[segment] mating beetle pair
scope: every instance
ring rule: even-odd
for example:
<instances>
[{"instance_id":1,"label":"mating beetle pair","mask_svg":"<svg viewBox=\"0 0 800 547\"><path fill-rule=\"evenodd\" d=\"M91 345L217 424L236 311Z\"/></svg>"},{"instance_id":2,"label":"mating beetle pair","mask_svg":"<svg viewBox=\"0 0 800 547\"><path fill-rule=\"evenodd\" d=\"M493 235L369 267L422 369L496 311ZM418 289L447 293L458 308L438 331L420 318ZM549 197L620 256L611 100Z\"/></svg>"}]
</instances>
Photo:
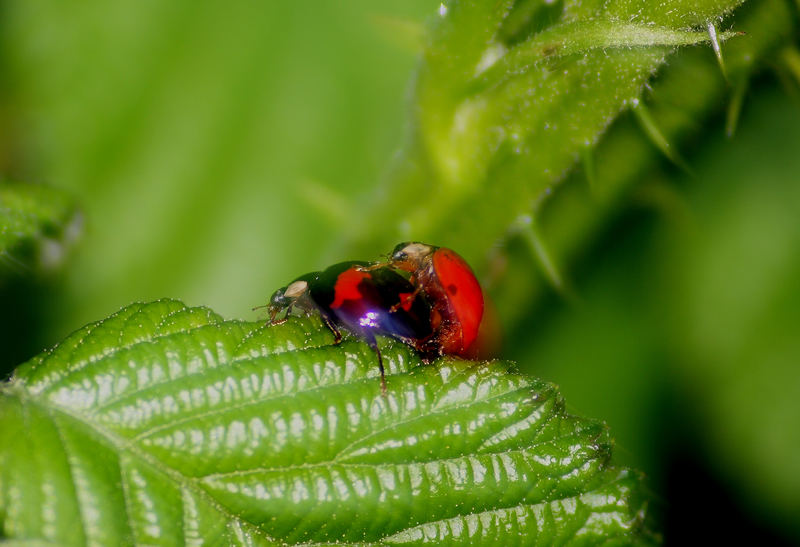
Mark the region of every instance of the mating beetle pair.
<instances>
[{"instance_id":1,"label":"mating beetle pair","mask_svg":"<svg viewBox=\"0 0 800 547\"><path fill-rule=\"evenodd\" d=\"M380 370L382 392L386 392L383 361L374 335L393 337L415 348L427 362L440 355L468 356L476 340L484 309L482 290L469 265L453 250L409 241L396 246L387 262L370 263L353 261L336 264L323 271L304 275L274 293L268 306L271 323L276 323L278 314L285 311L287 317L294 308L309 313L317 313L334 334L336 343L341 341L341 327L364 340L376 351Z\"/></svg>"}]
</instances>

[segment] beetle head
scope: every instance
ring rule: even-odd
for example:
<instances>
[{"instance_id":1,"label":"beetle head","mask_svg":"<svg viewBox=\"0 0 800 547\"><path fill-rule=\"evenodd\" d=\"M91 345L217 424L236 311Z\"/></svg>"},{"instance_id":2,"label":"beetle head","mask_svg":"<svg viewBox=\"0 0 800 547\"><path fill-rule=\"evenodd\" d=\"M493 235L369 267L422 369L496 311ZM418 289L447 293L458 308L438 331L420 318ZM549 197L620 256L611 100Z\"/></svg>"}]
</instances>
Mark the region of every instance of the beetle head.
<instances>
[{"instance_id":1,"label":"beetle head","mask_svg":"<svg viewBox=\"0 0 800 547\"><path fill-rule=\"evenodd\" d=\"M391 258L393 262L403 269L417 269L423 262L423 261L435 251L436 247L418 242L405 242L397 245L392 252Z\"/></svg>"},{"instance_id":2,"label":"beetle head","mask_svg":"<svg viewBox=\"0 0 800 547\"><path fill-rule=\"evenodd\" d=\"M299 298L306 294L308 287L308 282L305 280L297 280L284 287L275 291L271 297L268 307L270 318L270 322L274 322L276 315L285 310L289 310Z\"/></svg>"}]
</instances>

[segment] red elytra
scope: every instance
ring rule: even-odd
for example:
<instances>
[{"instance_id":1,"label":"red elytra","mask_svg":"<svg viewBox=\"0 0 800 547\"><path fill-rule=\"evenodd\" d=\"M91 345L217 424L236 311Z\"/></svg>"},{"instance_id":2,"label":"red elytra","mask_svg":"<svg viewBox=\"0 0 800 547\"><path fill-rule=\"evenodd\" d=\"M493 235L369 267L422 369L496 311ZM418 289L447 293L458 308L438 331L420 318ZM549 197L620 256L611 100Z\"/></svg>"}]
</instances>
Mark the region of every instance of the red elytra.
<instances>
[{"instance_id":1,"label":"red elytra","mask_svg":"<svg viewBox=\"0 0 800 547\"><path fill-rule=\"evenodd\" d=\"M442 340L442 345L445 352L461 355L468 351L477 338L484 310L483 292L469 265L457 254L448 248L439 248L433 254L433 270L438 281L446 293L450 307L455 317L455 322L461 329L454 329L450 340Z\"/></svg>"},{"instance_id":2,"label":"red elytra","mask_svg":"<svg viewBox=\"0 0 800 547\"><path fill-rule=\"evenodd\" d=\"M463 356L470 356L472 347L477 339L484 311L484 301L482 289L472 270L463 258L451 249L415 242L401 243L394 249L390 263L393 267L411 272L413 283L426 294L431 304L431 324L434 334L421 350L427 353L433 353Z\"/></svg>"}]
</instances>

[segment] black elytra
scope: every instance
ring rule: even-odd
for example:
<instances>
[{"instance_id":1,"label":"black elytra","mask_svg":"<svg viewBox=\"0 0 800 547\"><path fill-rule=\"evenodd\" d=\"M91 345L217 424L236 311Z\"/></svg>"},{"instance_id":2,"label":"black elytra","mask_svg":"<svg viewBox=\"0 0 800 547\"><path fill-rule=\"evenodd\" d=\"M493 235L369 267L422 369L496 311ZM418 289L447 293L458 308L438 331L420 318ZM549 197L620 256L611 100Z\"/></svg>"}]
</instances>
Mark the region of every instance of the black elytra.
<instances>
[{"instance_id":1,"label":"black elytra","mask_svg":"<svg viewBox=\"0 0 800 547\"><path fill-rule=\"evenodd\" d=\"M386 393L385 373L381 354L375 336L380 335L391 337L417 348L432 335L431 320L431 308L424 294L420 294L406 277L389 267L370 268L367 262L349 261L336 264L323 271L306 274L274 293L269 303L270 323L276 323L276 315L284 310L289 314L294 307L307 313L318 312L325 323L334 334L336 344L342 339L340 327L364 340L376 353L380 370L382 393Z\"/></svg>"}]
</instances>

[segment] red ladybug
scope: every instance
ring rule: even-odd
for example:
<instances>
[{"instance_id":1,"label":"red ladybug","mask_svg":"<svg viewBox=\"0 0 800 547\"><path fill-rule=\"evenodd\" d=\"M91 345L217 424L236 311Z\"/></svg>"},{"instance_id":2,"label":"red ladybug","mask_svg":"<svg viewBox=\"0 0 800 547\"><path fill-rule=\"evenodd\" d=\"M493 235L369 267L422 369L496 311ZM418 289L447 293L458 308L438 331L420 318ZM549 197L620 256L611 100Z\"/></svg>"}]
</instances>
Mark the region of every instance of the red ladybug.
<instances>
[{"instance_id":1,"label":"red ladybug","mask_svg":"<svg viewBox=\"0 0 800 547\"><path fill-rule=\"evenodd\" d=\"M415 287L414 293L405 299L413 299L423 292L431 307L431 324L432 336L417 348L429 355L436 353L471 357L473 345L476 341L484 312L484 299L482 290L472 270L463 258L451 249L433 246L417 242L406 242L396 246L387 265L411 273L410 281Z\"/></svg>"},{"instance_id":2,"label":"red ladybug","mask_svg":"<svg viewBox=\"0 0 800 547\"><path fill-rule=\"evenodd\" d=\"M275 317L285 310L287 318L293 309L300 309L307 313L318 312L325 323L335 335L335 343L340 343L342 336L339 328L344 328L367 342L376 351L380 371L382 392L387 393L382 358L375 338L376 334L390 336L414 347L419 347L422 341L432 338L431 308L425 296L415 295L415 288L408 279L393 269L369 264L365 262L344 262L332 266L321 272L313 272L300 277L273 294L268 305L271 324L279 322Z\"/></svg>"},{"instance_id":3,"label":"red ladybug","mask_svg":"<svg viewBox=\"0 0 800 547\"><path fill-rule=\"evenodd\" d=\"M317 312L335 336L335 344L341 340L341 327L366 341L376 352L380 369L382 392L386 392L384 369L375 335L379 334L395 338L415 348L426 363L441 355L473 357L479 354L481 343L476 343L484 314L484 300L482 290L469 265L454 251L417 242L399 244L394 250L389 261L381 263L345 262L332 266L325 270L304 275L274 293L269 303L270 323L276 323L277 314L285 311L287 317L295 307L308 313Z\"/></svg>"}]
</instances>

